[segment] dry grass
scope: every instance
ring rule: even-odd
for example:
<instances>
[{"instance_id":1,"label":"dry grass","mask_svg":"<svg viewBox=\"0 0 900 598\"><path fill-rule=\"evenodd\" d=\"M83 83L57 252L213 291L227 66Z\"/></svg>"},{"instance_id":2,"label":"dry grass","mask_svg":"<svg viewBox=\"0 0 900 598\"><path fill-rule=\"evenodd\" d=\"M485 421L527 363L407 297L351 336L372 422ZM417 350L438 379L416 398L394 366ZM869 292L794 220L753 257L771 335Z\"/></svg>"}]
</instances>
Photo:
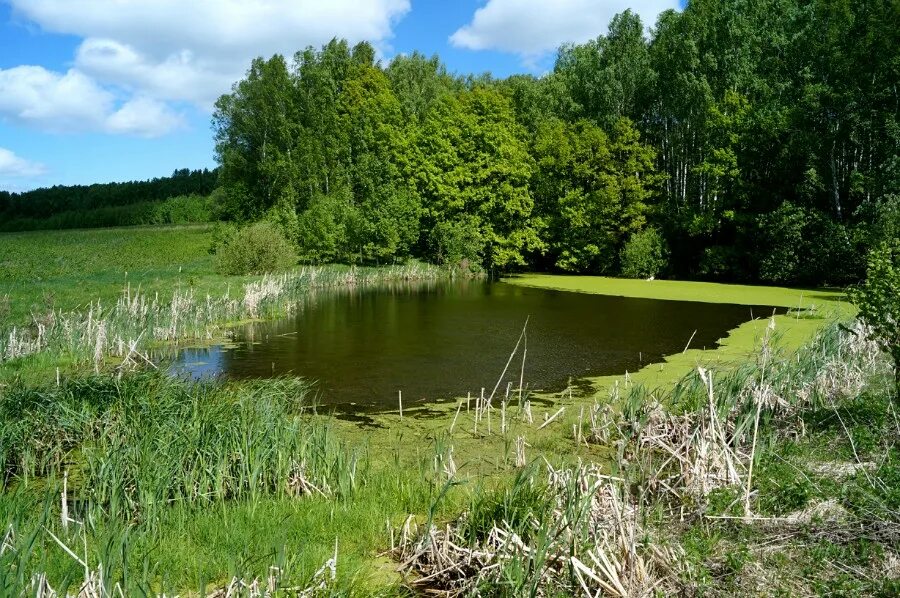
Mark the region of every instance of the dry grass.
<instances>
[{"instance_id":1,"label":"dry grass","mask_svg":"<svg viewBox=\"0 0 900 598\"><path fill-rule=\"evenodd\" d=\"M440 528L435 525L418 526L411 517L401 529L399 544L394 550L401 572L414 577L410 583L414 587L453 596L490 593L486 588L507 587L512 571L528 571L529 577L520 581L533 585L537 596L567 595L592 596L643 596L676 591L679 585L680 549L676 546L666 546L659 540L650 542L651 532L643 526L638 506L629 498L624 480L603 474L596 465L583 465L573 468L555 469L547 463L547 498L545 519L527 521L527 534L508 521L497 522L479 543L471 546L466 537L466 514L457 522Z\"/></svg>"}]
</instances>

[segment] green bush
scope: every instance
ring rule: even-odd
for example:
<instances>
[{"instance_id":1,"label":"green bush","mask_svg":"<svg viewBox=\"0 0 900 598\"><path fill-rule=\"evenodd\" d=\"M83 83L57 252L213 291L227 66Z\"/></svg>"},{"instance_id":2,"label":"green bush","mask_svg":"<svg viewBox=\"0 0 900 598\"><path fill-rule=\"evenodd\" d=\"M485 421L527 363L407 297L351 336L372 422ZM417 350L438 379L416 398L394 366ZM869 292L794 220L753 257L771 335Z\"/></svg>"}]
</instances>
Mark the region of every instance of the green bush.
<instances>
[{"instance_id":1,"label":"green bush","mask_svg":"<svg viewBox=\"0 0 900 598\"><path fill-rule=\"evenodd\" d=\"M668 251L664 240L656 229L649 228L632 235L621 250L620 257L622 275L629 278L644 278L655 277L664 271L667 265Z\"/></svg>"},{"instance_id":2,"label":"green bush","mask_svg":"<svg viewBox=\"0 0 900 598\"><path fill-rule=\"evenodd\" d=\"M900 291L900 240L895 239L891 242L884 242L869 253L866 281L851 291L851 299L859 308L860 318L869 326L871 339L879 343L883 350L891 356L894 362L896 390L900 393Z\"/></svg>"},{"instance_id":3,"label":"green bush","mask_svg":"<svg viewBox=\"0 0 900 598\"><path fill-rule=\"evenodd\" d=\"M266 221L261 221L239 229L218 246L216 253L217 270L222 274L235 275L258 274L275 272L287 269L294 265L297 259L291 245L275 225Z\"/></svg>"},{"instance_id":4,"label":"green bush","mask_svg":"<svg viewBox=\"0 0 900 598\"><path fill-rule=\"evenodd\" d=\"M431 231L429 237L429 258L438 264L463 267L474 270L480 269L483 258L484 244L475 217L465 216L458 220L438 222Z\"/></svg>"},{"instance_id":5,"label":"green bush","mask_svg":"<svg viewBox=\"0 0 900 598\"><path fill-rule=\"evenodd\" d=\"M785 202L776 210L761 217L758 222L759 230L759 277L764 281L780 284L842 284L859 278L862 268L861 260L847 227L819 211L798 206Z\"/></svg>"},{"instance_id":6,"label":"green bush","mask_svg":"<svg viewBox=\"0 0 900 598\"><path fill-rule=\"evenodd\" d=\"M361 218L347 191L340 191L329 195L318 195L312 198L308 207L300 216L297 225L300 253L302 260L314 263L341 262L355 261L355 257L351 253Z\"/></svg>"}]
</instances>

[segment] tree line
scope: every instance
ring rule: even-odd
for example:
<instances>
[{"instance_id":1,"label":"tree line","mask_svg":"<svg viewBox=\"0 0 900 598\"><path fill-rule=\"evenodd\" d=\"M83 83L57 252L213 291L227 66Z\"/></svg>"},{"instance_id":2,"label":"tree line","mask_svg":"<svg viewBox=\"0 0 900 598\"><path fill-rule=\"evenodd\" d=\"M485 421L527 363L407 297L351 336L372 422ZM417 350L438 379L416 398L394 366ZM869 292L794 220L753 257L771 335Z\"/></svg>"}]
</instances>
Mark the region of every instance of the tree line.
<instances>
[{"instance_id":1,"label":"tree line","mask_svg":"<svg viewBox=\"0 0 900 598\"><path fill-rule=\"evenodd\" d=\"M226 213L237 219L267 218L279 224L308 261L378 262L415 256L439 262L462 262L494 269L535 268L599 274L653 275L787 283L841 283L861 276L866 248L897 232L900 220L900 94L899 4L888 0L691 0L683 11L662 12L648 37L641 19L629 10L614 17L606 34L585 43L560 47L552 71L544 76L451 75L438 58L415 53L380 64L371 45L334 40L319 49L307 48L288 60L281 56L254 60L244 79L218 101L213 123Z\"/></svg>"},{"instance_id":2,"label":"tree line","mask_svg":"<svg viewBox=\"0 0 900 598\"><path fill-rule=\"evenodd\" d=\"M218 169L178 169L171 176L155 178L151 180L68 186L60 185L18 193L0 192L0 227L4 230L19 230L23 228L70 228L74 226L95 226L97 221L102 226L114 225L118 221L105 223L113 217L127 220L137 217L129 212L148 211L155 203L178 197L207 196L217 187Z\"/></svg>"}]
</instances>

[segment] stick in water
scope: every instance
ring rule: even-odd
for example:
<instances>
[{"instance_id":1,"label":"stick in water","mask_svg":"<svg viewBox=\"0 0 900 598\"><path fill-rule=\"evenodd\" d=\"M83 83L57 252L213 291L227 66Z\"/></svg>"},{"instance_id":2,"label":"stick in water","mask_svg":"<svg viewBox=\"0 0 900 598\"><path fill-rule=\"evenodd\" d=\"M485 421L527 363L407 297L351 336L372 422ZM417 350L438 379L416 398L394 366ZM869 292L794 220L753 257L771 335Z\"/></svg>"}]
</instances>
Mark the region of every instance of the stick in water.
<instances>
[{"instance_id":1,"label":"stick in water","mask_svg":"<svg viewBox=\"0 0 900 598\"><path fill-rule=\"evenodd\" d=\"M525 336L530 315L526 317L526 320L522 332L499 378L488 400L488 405L490 404L511 363L512 360L518 350L520 344Z\"/></svg>"}]
</instances>

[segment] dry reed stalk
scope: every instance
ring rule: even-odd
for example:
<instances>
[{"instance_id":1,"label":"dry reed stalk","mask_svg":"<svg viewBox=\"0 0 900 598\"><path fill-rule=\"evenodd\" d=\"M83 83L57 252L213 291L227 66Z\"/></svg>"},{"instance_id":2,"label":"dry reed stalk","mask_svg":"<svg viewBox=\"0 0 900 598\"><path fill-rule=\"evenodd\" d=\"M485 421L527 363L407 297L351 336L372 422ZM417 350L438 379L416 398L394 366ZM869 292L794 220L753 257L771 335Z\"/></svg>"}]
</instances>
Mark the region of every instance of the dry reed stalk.
<instances>
[{"instance_id":1,"label":"dry reed stalk","mask_svg":"<svg viewBox=\"0 0 900 598\"><path fill-rule=\"evenodd\" d=\"M529 424L533 424L533 418L530 401L526 401L523 410L523 415L526 420Z\"/></svg>"},{"instance_id":2,"label":"dry reed stalk","mask_svg":"<svg viewBox=\"0 0 900 598\"><path fill-rule=\"evenodd\" d=\"M462 402L460 402L457 409L449 429L449 434L452 435L455 426L461 410L462 404Z\"/></svg>"},{"instance_id":3,"label":"dry reed stalk","mask_svg":"<svg viewBox=\"0 0 900 598\"><path fill-rule=\"evenodd\" d=\"M490 406L492 401L514 357L518 350L519 346L526 334L527 327L530 317L531 316L527 316L522 332L519 337L515 346L512 351L504 368L487 401L488 408ZM507 394L509 388L507 386Z\"/></svg>"},{"instance_id":4,"label":"dry reed stalk","mask_svg":"<svg viewBox=\"0 0 900 598\"><path fill-rule=\"evenodd\" d=\"M68 531L69 516L68 511L68 498L67 494L68 478L68 470L64 471L63 486L61 497L61 524L64 531Z\"/></svg>"},{"instance_id":5,"label":"dry reed stalk","mask_svg":"<svg viewBox=\"0 0 900 598\"><path fill-rule=\"evenodd\" d=\"M464 596L505 586L504 567L521 560L532 562L524 570L533 571L538 596L560 595L597 596L648 596L658 592L667 593L678 589L683 554L679 548L662 546L652 541L637 543L636 538L650 539L649 531L641 526L636 506L627 498L627 487L623 480L604 475L594 465L556 471L548 465L549 511L545 523L550 540L549 545L530 545L505 521L496 522L479 543L470 546L461 531L466 515L457 523L439 528L432 524L423 529L411 526L412 518L407 518L394 554L399 563L398 570L403 573L415 572L419 577L410 583L416 588L449 596ZM524 448L524 439L520 436L516 443Z\"/></svg>"},{"instance_id":6,"label":"dry reed stalk","mask_svg":"<svg viewBox=\"0 0 900 598\"><path fill-rule=\"evenodd\" d=\"M560 409L556 412L551 417L547 418L545 413L545 421L539 426L538 430L540 430L547 426L551 423L560 415L565 411L565 407L560 407Z\"/></svg>"},{"instance_id":7,"label":"dry reed stalk","mask_svg":"<svg viewBox=\"0 0 900 598\"><path fill-rule=\"evenodd\" d=\"M516 440L516 459L515 463L517 468L525 467L526 461L525 449L527 445L524 436L518 436Z\"/></svg>"}]
</instances>

